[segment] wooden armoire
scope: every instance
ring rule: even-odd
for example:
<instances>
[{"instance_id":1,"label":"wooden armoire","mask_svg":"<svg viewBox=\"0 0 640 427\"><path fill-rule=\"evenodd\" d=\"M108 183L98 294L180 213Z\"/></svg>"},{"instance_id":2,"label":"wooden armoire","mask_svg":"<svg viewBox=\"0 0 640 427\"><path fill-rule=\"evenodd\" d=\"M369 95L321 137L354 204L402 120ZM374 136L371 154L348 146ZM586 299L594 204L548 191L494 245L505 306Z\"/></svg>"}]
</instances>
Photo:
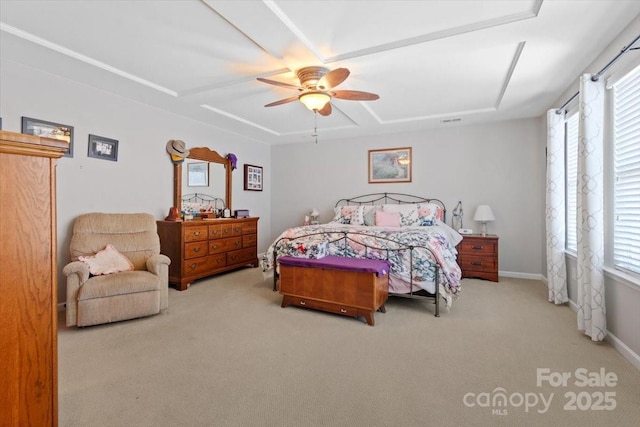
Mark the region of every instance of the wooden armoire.
<instances>
[{"instance_id":1,"label":"wooden armoire","mask_svg":"<svg viewBox=\"0 0 640 427\"><path fill-rule=\"evenodd\" d=\"M17 133L0 131L0 364L0 426L57 426L57 305L56 160L63 156L69 145L65 141Z\"/></svg>"}]
</instances>

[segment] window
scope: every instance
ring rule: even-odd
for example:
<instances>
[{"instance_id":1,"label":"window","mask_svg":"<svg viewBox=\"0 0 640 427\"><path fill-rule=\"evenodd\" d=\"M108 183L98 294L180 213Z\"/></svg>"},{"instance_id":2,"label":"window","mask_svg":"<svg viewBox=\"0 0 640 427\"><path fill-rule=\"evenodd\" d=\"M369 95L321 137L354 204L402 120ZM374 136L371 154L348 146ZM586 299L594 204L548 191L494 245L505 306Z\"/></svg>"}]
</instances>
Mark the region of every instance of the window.
<instances>
[{"instance_id":1,"label":"window","mask_svg":"<svg viewBox=\"0 0 640 427\"><path fill-rule=\"evenodd\" d=\"M613 86L614 182L613 206L614 210L613 233L613 264L618 268L640 273L640 67L637 67Z\"/></svg>"},{"instance_id":2,"label":"window","mask_svg":"<svg viewBox=\"0 0 640 427\"><path fill-rule=\"evenodd\" d=\"M566 203L566 249L574 251L577 251L577 179L578 141L578 132L579 114L575 113L567 119L565 124L566 128L565 134L566 142L566 153L565 158L566 165L565 169L566 173L566 193L565 197Z\"/></svg>"}]
</instances>

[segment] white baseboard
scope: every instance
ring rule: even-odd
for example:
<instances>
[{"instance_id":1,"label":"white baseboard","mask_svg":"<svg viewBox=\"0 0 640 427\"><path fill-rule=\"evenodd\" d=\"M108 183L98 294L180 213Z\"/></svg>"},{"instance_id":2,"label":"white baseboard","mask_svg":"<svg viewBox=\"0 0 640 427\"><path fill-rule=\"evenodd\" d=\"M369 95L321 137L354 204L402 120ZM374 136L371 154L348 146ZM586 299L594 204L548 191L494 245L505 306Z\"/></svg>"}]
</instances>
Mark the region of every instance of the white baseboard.
<instances>
[{"instance_id":1,"label":"white baseboard","mask_svg":"<svg viewBox=\"0 0 640 427\"><path fill-rule=\"evenodd\" d=\"M609 331L607 331L607 335L604 339L628 361L637 369L640 370L640 355L637 354L622 341L617 337ZM569 299L569 305L573 312L577 314L578 308L577 304L573 301Z\"/></svg>"},{"instance_id":2,"label":"white baseboard","mask_svg":"<svg viewBox=\"0 0 640 427\"><path fill-rule=\"evenodd\" d=\"M619 339L614 335L607 331L607 335L605 339L615 349L628 361L640 371L640 355L637 354Z\"/></svg>"},{"instance_id":3,"label":"white baseboard","mask_svg":"<svg viewBox=\"0 0 640 427\"><path fill-rule=\"evenodd\" d=\"M518 278L522 279L533 280L545 281L544 277L540 274L536 274L516 272L504 271L499 271L499 276L514 278Z\"/></svg>"}]
</instances>

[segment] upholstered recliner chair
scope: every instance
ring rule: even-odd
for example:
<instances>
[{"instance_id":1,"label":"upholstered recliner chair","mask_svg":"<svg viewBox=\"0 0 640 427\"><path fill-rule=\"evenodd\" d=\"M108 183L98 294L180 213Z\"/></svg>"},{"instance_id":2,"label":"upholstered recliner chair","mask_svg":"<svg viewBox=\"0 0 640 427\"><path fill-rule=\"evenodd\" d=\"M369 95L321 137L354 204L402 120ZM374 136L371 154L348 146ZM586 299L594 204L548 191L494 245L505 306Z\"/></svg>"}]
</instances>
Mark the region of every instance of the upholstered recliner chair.
<instances>
[{"instance_id":1,"label":"upholstered recliner chair","mask_svg":"<svg viewBox=\"0 0 640 427\"><path fill-rule=\"evenodd\" d=\"M167 256L160 254L160 243L155 219L151 215L144 213L122 214L100 213L91 213L76 217L70 247L71 262L64 267L63 272L67 279L66 326L87 326L136 318L156 314L168 307L168 267L170 260ZM111 252L134 269L95 276L90 274L89 263L80 261L81 257L87 261L87 257L95 259L95 255L104 250L109 245Z\"/></svg>"}]
</instances>

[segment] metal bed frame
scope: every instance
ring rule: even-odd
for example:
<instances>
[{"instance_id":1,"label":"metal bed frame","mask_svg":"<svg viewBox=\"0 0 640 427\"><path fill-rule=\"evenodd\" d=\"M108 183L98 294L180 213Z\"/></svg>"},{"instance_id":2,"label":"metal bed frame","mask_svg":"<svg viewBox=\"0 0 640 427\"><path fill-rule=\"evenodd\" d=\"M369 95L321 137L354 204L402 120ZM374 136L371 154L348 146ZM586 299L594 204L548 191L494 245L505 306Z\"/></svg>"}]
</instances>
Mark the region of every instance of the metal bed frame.
<instances>
[{"instance_id":1,"label":"metal bed frame","mask_svg":"<svg viewBox=\"0 0 640 427\"><path fill-rule=\"evenodd\" d=\"M331 245L342 241L342 248L346 248L350 241L365 247L365 259L369 250L386 251L386 260L389 260L389 255L393 252L410 251L410 274L411 280L409 293L389 293L389 295L407 298L434 298L435 310L435 317L440 317L439 311L440 305L440 293L439 289L440 281L440 266L435 255L431 249L423 246L406 245L393 239L377 236L373 233L361 232L330 232L314 232L292 238L283 237L274 242L273 261L273 291L277 291L279 275L277 265L277 259L278 249L281 244L316 235L330 234L337 236L326 242ZM438 199L428 198L400 193L373 193L352 198L338 200L335 206L372 205L426 203L434 203L442 207L443 211L442 221L446 221L446 208L443 202ZM430 293L422 289L413 291L413 249L424 249L429 253L434 262L435 272L435 293ZM382 248L371 246L355 240L355 236L374 236L397 246L393 248Z\"/></svg>"}]
</instances>

